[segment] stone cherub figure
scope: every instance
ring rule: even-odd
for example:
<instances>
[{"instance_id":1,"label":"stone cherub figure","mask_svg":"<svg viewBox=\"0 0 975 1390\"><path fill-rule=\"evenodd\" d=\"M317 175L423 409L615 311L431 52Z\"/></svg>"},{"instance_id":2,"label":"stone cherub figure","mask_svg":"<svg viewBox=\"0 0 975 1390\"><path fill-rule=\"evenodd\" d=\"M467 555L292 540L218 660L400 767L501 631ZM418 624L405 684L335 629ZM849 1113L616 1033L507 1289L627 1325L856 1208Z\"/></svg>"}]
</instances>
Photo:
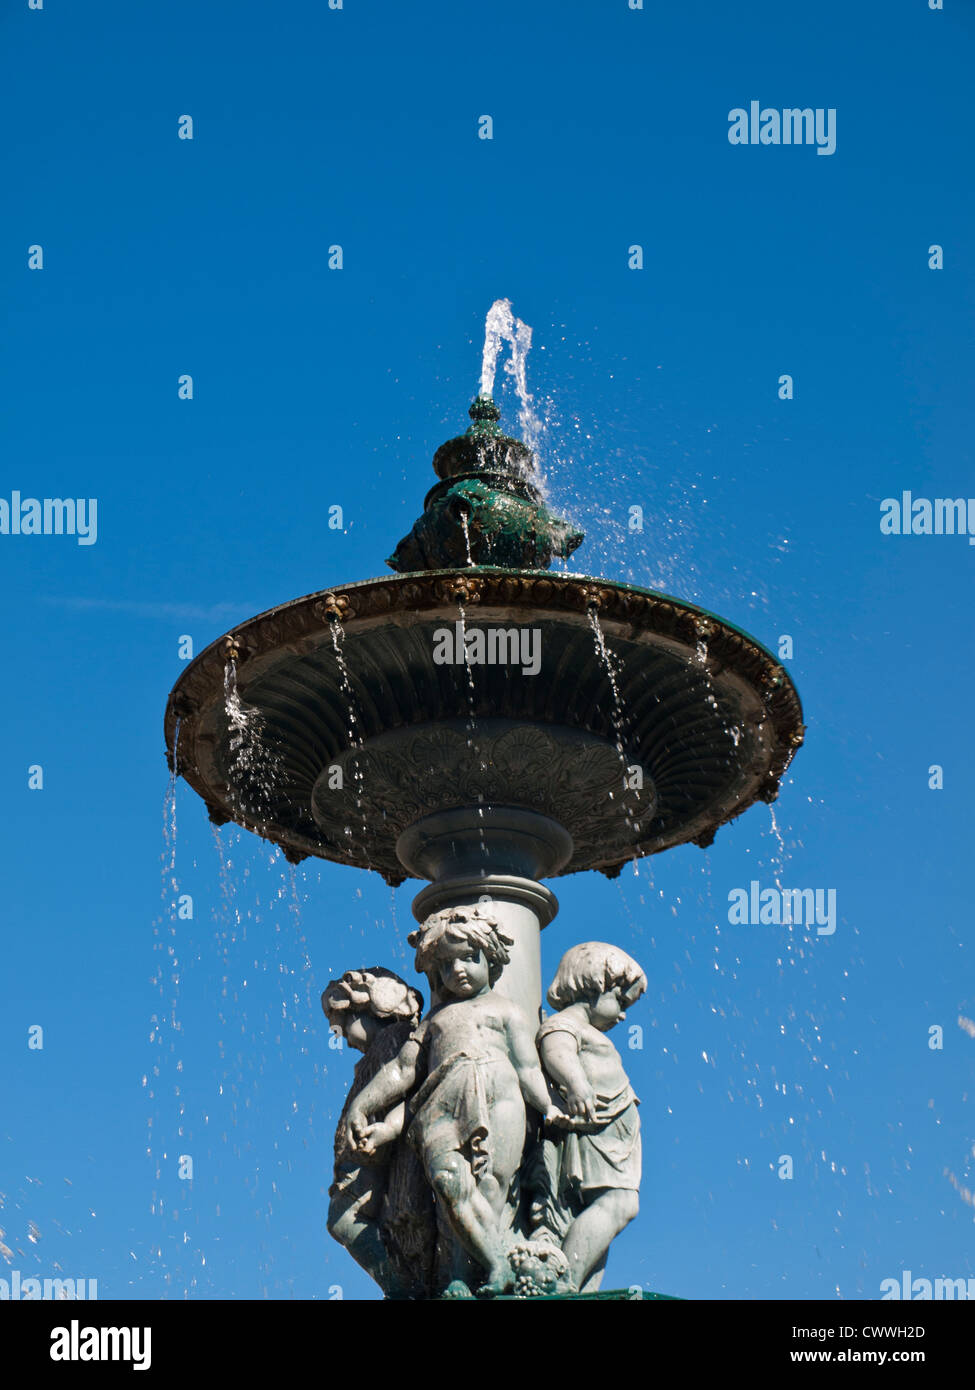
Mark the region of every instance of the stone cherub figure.
<instances>
[{"instance_id":1,"label":"stone cherub figure","mask_svg":"<svg viewBox=\"0 0 975 1390\"><path fill-rule=\"evenodd\" d=\"M322 995L322 1008L333 1030L364 1056L356 1065L354 1078L335 1135L334 1181L329 1191L328 1230L390 1297L422 1297L426 1294L433 1260L434 1222L432 1201L419 1161L401 1139L406 1113L402 1100L389 1107L373 1127L370 1140L354 1149L349 1143L347 1124L349 1109L381 1068L396 1056L421 1018L423 997L393 972L381 967L348 971L328 985Z\"/></svg>"},{"instance_id":2,"label":"stone cherub figure","mask_svg":"<svg viewBox=\"0 0 975 1390\"><path fill-rule=\"evenodd\" d=\"M426 1175L452 1234L483 1275L480 1294L500 1293L511 1287L514 1275L508 1259L515 1184L526 1137L526 1102L551 1121L559 1112L550 1097L535 1048L532 1023L518 1006L493 990L512 945L486 907L449 908L428 918L408 939L416 949L416 969L430 978L436 1002L394 1057L355 1098L348 1109L349 1145L361 1153L384 1141L390 1109L409 1096L409 1140L422 1160ZM459 1280L447 1288L449 1295L470 1292Z\"/></svg>"},{"instance_id":3,"label":"stone cherub figure","mask_svg":"<svg viewBox=\"0 0 975 1390\"><path fill-rule=\"evenodd\" d=\"M533 1206L533 1221L561 1243L575 1287L582 1293L599 1290L611 1242L637 1214L641 1167L639 1103L624 1071L620 1054L606 1035L647 988L646 976L635 960L617 948L601 942L585 942L564 953L547 999L556 1011L538 1029L537 1044L544 1069L562 1098L569 1118L549 1123L541 1154L541 1175Z\"/></svg>"}]
</instances>

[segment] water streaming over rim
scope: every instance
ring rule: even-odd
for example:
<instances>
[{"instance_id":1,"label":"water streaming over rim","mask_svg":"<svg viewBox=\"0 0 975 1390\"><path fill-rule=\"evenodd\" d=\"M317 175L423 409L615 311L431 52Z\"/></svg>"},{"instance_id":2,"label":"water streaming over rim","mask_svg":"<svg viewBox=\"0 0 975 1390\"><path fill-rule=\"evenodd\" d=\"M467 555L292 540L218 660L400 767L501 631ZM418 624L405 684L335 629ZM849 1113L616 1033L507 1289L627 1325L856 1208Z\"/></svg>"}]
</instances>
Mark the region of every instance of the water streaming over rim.
<instances>
[{"instance_id":1,"label":"water streaming over rim","mask_svg":"<svg viewBox=\"0 0 975 1390\"><path fill-rule=\"evenodd\" d=\"M783 876L789 858L783 834L778 823L774 804L769 802L770 832L775 842L775 848L770 855L770 865L773 875L773 881L777 889L782 890L783 884ZM715 693L709 656L706 631L701 633L696 644L694 660L704 676L707 686L706 703L715 713L719 713L719 704ZM742 730L738 724L734 723L725 726L735 748L739 746L742 736Z\"/></svg>"},{"instance_id":2,"label":"water streaming over rim","mask_svg":"<svg viewBox=\"0 0 975 1390\"><path fill-rule=\"evenodd\" d=\"M782 886L782 876L788 860L788 856L784 836L779 826L774 804L770 803L769 808L771 833L775 840L777 852L773 853L771 860L774 876L775 886L781 890Z\"/></svg>"},{"instance_id":3,"label":"water streaming over rim","mask_svg":"<svg viewBox=\"0 0 975 1390\"><path fill-rule=\"evenodd\" d=\"M329 624L333 649L340 674L340 685L347 702L349 723L347 729L351 747L358 753L363 749L363 735L355 707L354 695L349 671L342 648L345 633L339 617L334 613L329 616ZM352 766L355 806L362 819L361 828L364 846L368 847L369 832L363 799L364 784L362 767L359 757L352 757ZM345 827L345 832L350 838L353 832L351 827Z\"/></svg>"},{"instance_id":4,"label":"water streaming over rim","mask_svg":"<svg viewBox=\"0 0 975 1390\"><path fill-rule=\"evenodd\" d=\"M615 669L598 616L596 605L591 603L587 608L587 615L594 637L597 653L606 671L612 694L611 718L613 726L615 747L620 760L622 772L622 790L624 797L620 802L625 825L635 833L639 831L639 822L633 820L626 806L625 793L631 790L635 793L635 800L640 801L640 788L630 786L630 768L624 744L624 713ZM634 871L639 872L637 860L633 859Z\"/></svg>"},{"instance_id":5,"label":"water streaming over rim","mask_svg":"<svg viewBox=\"0 0 975 1390\"><path fill-rule=\"evenodd\" d=\"M153 1164L148 1212L163 1223L159 1230L169 1231L168 1221L180 1219L180 1209L165 1196L166 1165L173 1165L184 1146L186 1108L183 1087L185 1033L181 1013L185 947L178 934L178 925L186 909L192 916L191 897L181 892L177 863L177 825L176 786L179 773L179 721L174 741L170 775L163 802L163 842L160 857L160 913L152 925L152 951L157 958L150 982L158 992L158 1006L151 1015L148 1042L152 1052L140 1082L150 1106L146 1119L146 1158ZM148 1251L150 1265L164 1265L162 1241ZM185 1247L192 1240L183 1224L182 1241ZM171 1269L161 1275L168 1285L174 1280ZM198 1287L195 1273L187 1280L187 1288ZM146 1278L141 1270L136 1278Z\"/></svg>"},{"instance_id":6,"label":"water streaming over rim","mask_svg":"<svg viewBox=\"0 0 975 1390\"><path fill-rule=\"evenodd\" d=\"M468 567L472 567L474 562L472 556L469 526L468 519L468 514L466 509L461 509L460 518L465 547L466 563Z\"/></svg>"},{"instance_id":7,"label":"water streaming over rim","mask_svg":"<svg viewBox=\"0 0 975 1390\"><path fill-rule=\"evenodd\" d=\"M258 709L244 704L238 690L236 661L232 655L226 662L224 675L225 709L228 724L230 757L228 771L229 792L242 816L260 824L271 818L273 795L279 788L281 767L280 759L268 743L264 718Z\"/></svg>"},{"instance_id":8,"label":"water streaming over rim","mask_svg":"<svg viewBox=\"0 0 975 1390\"><path fill-rule=\"evenodd\" d=\"M299 1074L291 1063L296 1054L308 1056L318 1014L312 962L302 924L296 870L273 849L237 828L209 827L218 862L218 899L209 913L190 912L180 954L217 981L219 993L210 1012L216 1046L215 1091L201 1099L195 1089L200 1075L184 1078L183 1025L175 1010L184 971L176 954L176 903L170 902L170 918L156 947L166 953L154 976L163 1004L154 1016L150 1041L156 1057L142 1083L150 1103L148 1156L155 1160L150 1214L160 1222L160 1242L150 1255L167 1287L183 1297L204 1295L215 1286L206 1249L194 1231L208 1207L207 1187L172 1180L177 1160L186 1151L213 1172L226 1161L219 1156L222 1146L245 1171L254 1122L253 1099L268 1077L286 1066L293 1090L273 1149L285 1151L288 1133L306 1131L305 1144L318 1142L314 1096L299 1102L303 1080L319 1087L326 1067L316 1056ZM252 1199L263 1193L263 1205L254 1207L254 1216L267 1221L291 1164L283 1157L270 1166L268 1177L253 1186ZM262 1254L258 1266L266 1296L281 1277L272 1270L273 1256ZM163 850L163 894L168 897L170 856ZM210 922L210 931L194 937L192 923L197 916ZM184 1223L178 1244L167 1240L177 1219ZM228 1201L240 1202L240 1190L231 1186Z\"/></svg>"},{"instance_id":9,"label":"water streaming over rim","mask_svg":"<svg viewBox=\"0 0 975 1390\"><path fill-rule=\"evenodd\" d=\"M458 600L458 609L466 677L468 710L467 727L467 746L473 758L476 758L482 771L486 770L486 764L483 759L476 741L475 682L470 657L470 650L467 643L466 610L463 602ZM479 803L477 807L479 844L482 857L487 858L487 850L483 828L483 797L479 795Z\"/></svg>"},{"instance_id":10,"label":"water streaming over rim","mask_svg":"<svg viewBox=\"0 0 975 1390\"><path fill-rule=\"evenodd\" d=\"M288 1062L296 1052L308 1054L309 1025L316 1017L312 962L302 924L296 870L281 859L280 852L258 842L248 848L242 832L234 826L228 841L215 824L210 826L219 864L219 900L213 913L210 939L193 937L194 904L181 882L177 864L176 780L178 773L178 724L173 764L163 803L163 841L160 859L161 914L153 924L153 949L157 958L151 981L158 991L160 1002L152 1015L149 1039L152 1055L141 1082L148 1102L146 1156L153 1165L149 1215L163 1224L149 1258L167 1287L187 1298L213 1289L206 1251L192 1232L200 1217L202 1194L194 1198L192 1179L173 1185L173 1171L187 1149L201 1158L201 1146L213 1164L217 1139L209 1124L227 1106L220 1141L241 1161L247 1150L232 1137L251 1107L251 1097L272 1061L263 1050L264 1040L275 1038L278 1064ZM185 1037L180 1007L185 955L191 964L202 964L215 945L218 955L219 996L214 1015L223 1036L217 1049L221 1074L211 1101L188 1107L183 1052ZM261 715L242 701L237 688L235 661L225 667L224 687L234 789L239 807L259 823L270 809L272 792L280 792L280 761L265 743ZM249 1022L247 1000L258 973L274 979L281 993L277 1010L265 1004L263 1019ZM262 891L248 862L235 868L237 851L261 858L276 877L265 909ZM310 1138L316 1138L314 1104L300 1107ZM313 1085L319 1085L325 1066L316 1059L309 1068ZM165 1239L178 1219L182 1233L177 1247ZM250 1040L234 1053L226 1044L237 1035ZM300 1114L297 1089L290 1106L290 1117ZM260 1265L263 1279L271 1281L270 1259ZM185 916L186 933L181 945L176 933ZM248 923L261 927L249 942ZM292 1118L286 1118L284 1135L295 1126ZM249 888L245 902L239 895L244 884ZM271 1195L280 1190L272 1177Z\"/></svg>"}]
</instances>

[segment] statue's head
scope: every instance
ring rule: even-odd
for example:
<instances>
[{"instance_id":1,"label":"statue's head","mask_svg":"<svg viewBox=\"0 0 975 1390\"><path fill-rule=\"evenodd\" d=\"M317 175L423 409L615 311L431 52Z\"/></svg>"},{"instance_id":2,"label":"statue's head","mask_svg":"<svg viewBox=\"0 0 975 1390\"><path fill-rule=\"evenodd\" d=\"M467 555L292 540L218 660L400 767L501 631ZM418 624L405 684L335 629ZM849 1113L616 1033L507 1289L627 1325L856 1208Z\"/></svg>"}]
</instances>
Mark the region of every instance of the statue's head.
<instances>
[{"instance_id":1,"label":"statue's head","mask_svg":"<svg viewBox=\"0 0 975 1390\"><path fill-rule=\"evenodd\" d=\"M577 1003L583 1003L599 1013L590 1020L599 1028L609 1028L623 1017L625 1010L645 992L647 985L645 973L635 960L617 947L601 942L586 942L569 949L563 956L547 996L549 1003L558 1011Z\"/></svg>"},{"instance_id":2,"label":"statue's head","mask_svg":"<svg viewBox=\"0 0 975 1390\"><path fill-rule=\"evenodd\" d=\"M422 1013L423 1003L422 995L393 972L381 967L347 971L341 978L330 982L321 995L322 1008L331 1027L342 1035L350 1045L364 1051L376 1033L393 1022L406 1021L415 1027Z\"/></svg>"},{"instance_id":3,"label":"statue's head","mask_svg":"<svg viewBox=\"0 0 975 1390\"><path fill-rule=\"evenodd\" d=\"M415 968L450 993L465 995L478 993L483 984L479 983L483 971L485 984L493 986L510 958L507 948L513 944L513 939L501 933L496 918L487 906L479 905L448 908L427 918L407 939L416 949Z\"/></svg>"}]
</instances>

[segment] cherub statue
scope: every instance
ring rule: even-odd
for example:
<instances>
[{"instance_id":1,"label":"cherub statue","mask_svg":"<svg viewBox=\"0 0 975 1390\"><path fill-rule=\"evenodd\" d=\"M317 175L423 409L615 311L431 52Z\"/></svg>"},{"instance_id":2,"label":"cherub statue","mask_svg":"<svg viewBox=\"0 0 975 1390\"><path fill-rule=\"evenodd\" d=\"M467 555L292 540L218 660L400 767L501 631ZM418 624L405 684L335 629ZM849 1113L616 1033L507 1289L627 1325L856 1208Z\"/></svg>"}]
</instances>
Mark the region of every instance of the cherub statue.
<instances>
[{"instance_id":1,"label":"cherub statue","mask_svg":"<svg viewBox=\"0 0 975 1390\"><path fill-rule=\"evenodd\" d=\"M611 1242L638 1213L638 1193L641 1177L641 1151L638 1100L623 1069L621 1056L605 1034L625 1017L625 1011L647 988L646 976L635 960L617 948L598 941L574 946L562 958L547 998L557 1012L540 1025L536 1042L545 1071L562 1097L569 1118L550 1123L543 1146L543 1180L533 1208L533 1220L560 1240L575 1286L581 1293L599 1290Z\"/></svg>"},{"instance_id":2,"label":"cherub statue","mask_svg":"<svg viewBox=\"0 0 975 1390\"><path fill-rule=\"evenodd\" d=\"M424 1297L432 1263L435 1226L432 1202L417 1156L399 1138L404 1127L405 1111L402 1101L390 1107L373 1128L371 1140L355 1149L348 1143L347 1121L350 1107L382 1067L397 1054L422 1016L423 996L394 973L381 967L348 971L328 985L322 995L322 1008L333 1030L364 1056L356 1065L354 1079L336 1131L334 1181L329 1191L328 1230L390 1297Z\"/></svg>"},{"instance_id":3,"label":"cherub statue","mask_svg":"<svg viewBox=\"0 0 975 1390\"><path fill-rule=\"evenodd\" d=\"M398 1053L354 1099L348 1113L349 1144L363 1153L382 1140L390 1109L408 1095L411 1119L407 1137L422 1159L427 1178L456 1241L484 1273L481 1294L501 1293L511 1286L515 1275L507 1259L506 1233L511 1226L513 1185L522 1157L526 1132L526 1102L551 1120L559 1113L549 1094L534 1045L532 1023L518 1006L493 990L513 943L486 907L449 908L428 918L408 939L416 949L416 969L429 977L438 1000ZM457 1281L446 1292L462 1292Z\"/></svg>"}]
</instances>

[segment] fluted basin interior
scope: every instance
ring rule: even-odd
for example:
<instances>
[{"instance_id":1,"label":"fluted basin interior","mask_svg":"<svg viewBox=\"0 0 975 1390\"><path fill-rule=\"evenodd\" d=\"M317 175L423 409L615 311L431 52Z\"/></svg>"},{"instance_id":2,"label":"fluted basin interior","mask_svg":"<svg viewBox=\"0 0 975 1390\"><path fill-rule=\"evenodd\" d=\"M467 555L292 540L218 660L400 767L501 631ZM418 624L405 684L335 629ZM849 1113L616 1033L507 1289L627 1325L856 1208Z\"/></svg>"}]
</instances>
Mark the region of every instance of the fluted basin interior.
<instances>
[{"instance_id":1,"label":"fluted basin interior","mask_svg":"<svg viewBox=\"0 0 975 1390\"><path fill-rule=\"evenodd\" d=\"M778 661L750 636L692 605L644 589L571 575L479 568L399 575L312 594L257 616L205 650L185 671L171 693L166 718L167 746L175 768L205 800L215 822L234 820L281 846L292 861L311 855L377 871L394 884L409 875L396 853L397 839L423 816L461 806L499 806L538 811L564 825L574 846L562 874L593 868L615 875L626 861L688 841L709 844L717 828L758 799L774 800L782 773L802 740L802 713L795 690ZM227 708L227 658L233 658L239 705Z\"/></svg>"}]
</instances>

